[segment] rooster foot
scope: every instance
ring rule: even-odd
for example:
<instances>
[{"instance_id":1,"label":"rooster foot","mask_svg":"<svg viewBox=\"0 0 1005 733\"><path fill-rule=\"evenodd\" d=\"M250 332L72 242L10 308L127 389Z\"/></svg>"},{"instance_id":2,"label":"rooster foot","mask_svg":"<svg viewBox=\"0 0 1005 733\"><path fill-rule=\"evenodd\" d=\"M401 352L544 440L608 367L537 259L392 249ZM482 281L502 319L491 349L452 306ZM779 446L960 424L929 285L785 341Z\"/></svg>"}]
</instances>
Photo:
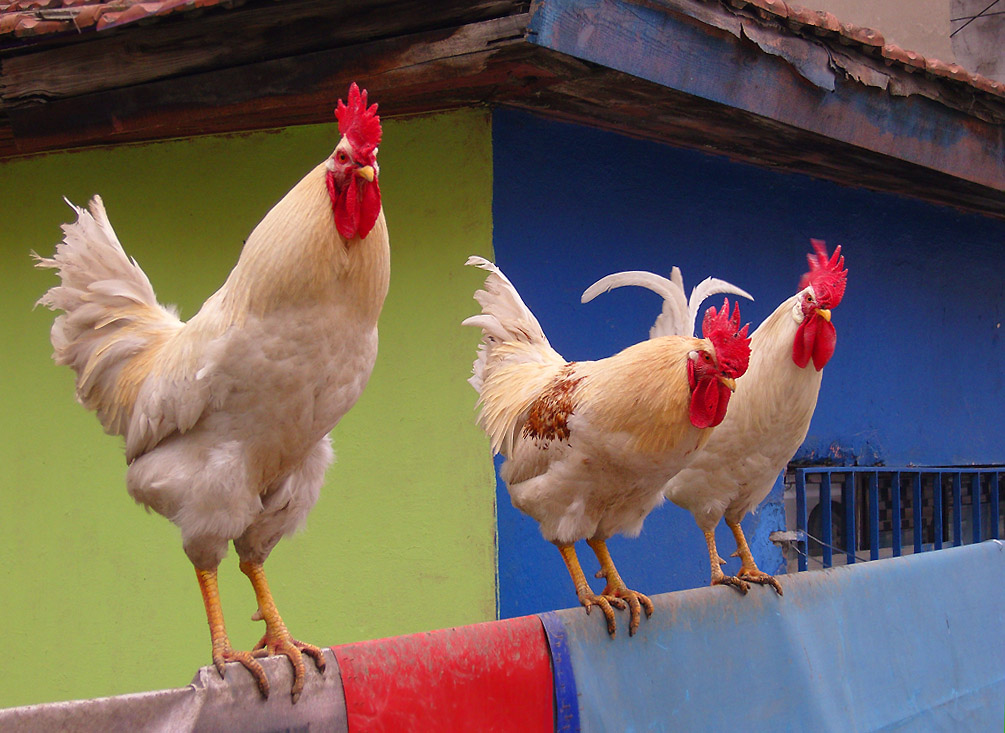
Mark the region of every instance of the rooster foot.
<instances>
[{"instance_id":1,"label":"rooster foot","mask_svg":"<svg viewBox=\"0 0 1005 733\"><path fill-rule=\"evenodd\" d=\"M730 576L723 574L712 578L711 585L727 585L735 588L743 595L747 594L749 587L748 583L738 577Z\"/></svg>"},{"instance_id":2,"label":"rooster foot","mask_svg":"<svg viewBox=\"0 0 1005 733\"><path fill-rule=\"evenodd\" d=\"M605 589L604 594L607 598L613 596L626 601L630 609L630 618L629 635L632 636L637 632L640 622L641 612L644 607L647 619L652 616L654 609L653 604L649 597L639 592L626 588L619 588L613 590Z\"/></svg>"},{"instance_id":3,"label":"rooster foot","mask_svg":"<svg viewBox=\"0 0 1005 733\"><path fill-rule=\"evenodd\" d=\"M776 579L772 576L756 568L750 569L741 567L740 571L737 573L737 577L742 580L763 585L769 585L776 591L779 596L783 595L782 588Z\"/></svg>"},{"instance_id":4,"label":"rooster foot","mask_svg":"<svg viewBox=\"0 0 1005 733\"><path fill-rule=\"evenodd\" d=\"M292 702L296 703L304 687L306 673L303 658L303 654L310 656L314 661L319 672L323 674L326 666L323 653L319 647L293 639L288 633L272 636L267 633L254 648L252 653L254 657L263 657L277 655L282 655L288 658L294 670L294 680L291 691Z\"/></svg>"},{"instance_id":5,"label":"rooster foot","mask_svg":"<svg viewBox=\"0 0 1005 733\"><path fill-rule=\"evenodd\" d=\"M595 594L588 588L579 588L577 594L580 602L586 609L588 615L591 611L593 606L598 606L605 615L609 635L613 638L616 634L616 620L613 608L621 610L626 609L626 602L617 596L609 594Z\"/></svg>"},{"instance_id":6,"label":"rooster foot","mask_svg":"<svg viewBox=\"0 0 1005 733\"><path fill-rule=\"evenodd\" d=\"M213 649L213 662L221 677L225 677L225 664L229 662L237 662L243 665L255 679L261 694L265 698L269 697L270 687L263 668L255 658L256 654L245 651L235 651L228 645Z\"/></svg>"}]
</instances>

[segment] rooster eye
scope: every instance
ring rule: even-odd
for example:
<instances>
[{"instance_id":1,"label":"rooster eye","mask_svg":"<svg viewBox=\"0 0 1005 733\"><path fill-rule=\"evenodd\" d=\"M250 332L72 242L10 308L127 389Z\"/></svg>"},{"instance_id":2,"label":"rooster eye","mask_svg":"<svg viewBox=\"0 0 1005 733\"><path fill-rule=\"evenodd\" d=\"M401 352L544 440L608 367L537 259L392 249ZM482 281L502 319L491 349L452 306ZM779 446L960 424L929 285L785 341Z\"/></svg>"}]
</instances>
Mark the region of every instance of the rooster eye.
<instances>
[{"instance_id":1,"label":"rooster eye","mask_svg":"<svg viewBox=\"0 0 1005 733\"><path fill-rule=\"evenodd\" d=\"M343 151L337 151L336 158L339 163L344 164L348 162L349 158L347 154Z\"/></svg>"}]
</instances>

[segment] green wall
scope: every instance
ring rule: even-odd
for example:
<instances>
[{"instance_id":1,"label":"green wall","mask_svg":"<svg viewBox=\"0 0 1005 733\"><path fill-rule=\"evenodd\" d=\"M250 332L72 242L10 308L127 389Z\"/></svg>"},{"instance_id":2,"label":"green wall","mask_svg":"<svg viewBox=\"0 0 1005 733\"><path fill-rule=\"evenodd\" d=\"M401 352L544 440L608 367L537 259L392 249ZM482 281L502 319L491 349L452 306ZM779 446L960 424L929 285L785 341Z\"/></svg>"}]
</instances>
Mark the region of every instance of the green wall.
<instances>
[{"instance_id":1,"label":"green wall","mask_svg":"<svg viewBox=\"0 0 1005 733\"><path fill-rule=\"evenodd\" d=\"M32 270L28 252L51 253L62 223L73 218L61 196L80 204L100 192L122 243L147 272L162 302L178 304L185 319L222 283L237 257L242 241L271 205L335 146L337 132L333 124L46 156L0 163L0 340L3 344L0 389L0 618L4 634L0 667L0 707L182 686L211 658L208 629L195 577L172 523L135 505L125 491L121 439L104 435L96 419L74 401L72 371L51 363L48 336L53 314L31 304L56 280L51 272ZM488 112L468 111L386 122L380 153L382 191L392 248L392 283L380 324L381 352L367 392L333 433L337 460L304 533L279 543L266 566L278 607L295 637L327 645L489 620L496 616L494 478L487 442L474 425L474 393L466 383L479 335L458 325L476 307L470 296L482 278L462 263L471 252L491 256L491 132ZM264 625L249 620L257 605L232 551L221 566L221 595L234 648L248 648L259 639Z\"/></svg>"}]
</instances>

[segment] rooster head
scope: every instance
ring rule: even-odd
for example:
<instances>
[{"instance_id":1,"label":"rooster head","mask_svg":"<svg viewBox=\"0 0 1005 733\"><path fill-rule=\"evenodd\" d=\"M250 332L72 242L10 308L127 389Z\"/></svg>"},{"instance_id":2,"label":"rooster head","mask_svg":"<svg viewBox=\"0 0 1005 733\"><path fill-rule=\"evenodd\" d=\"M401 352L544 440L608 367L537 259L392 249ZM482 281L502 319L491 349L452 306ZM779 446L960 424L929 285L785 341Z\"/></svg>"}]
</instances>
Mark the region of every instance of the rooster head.
<instances>
[{"instance_id":1,"label":"rooster head","mask_svg":"<svg viewBox=\"0 0 1005 733\"><path fill-rule=\"evenodd\" d=\"M377 150L382 132L376 104L367 107L367 91L361 90L354 81L348 92L348 104L339 99L335 112L342 138L326 164L326 181L333 208L335 224L340 235L347 240L366 237L375 224L381 208L381 200L378 180L379 170L376 160Z\"/></svg>"},{"instance_id":2,"label":"rooster head","mask_svg":"<svg viewBox=\"0 0 1005 733\"><path fill-rule=\"evenodd\" d=\"M688 360L688 377L692 392L690 407L690 421L697 428L715 427L724 419L730 396L735 387L735 380L746 372L750 354L749 323L740 328L740 314L738 302L734 306L731 316L728 297L719 311L713 306L706 311L702 326L703 336L711 342L714 348L714 354L702 349L690 352Z\"/></svg>"},{"instance_id":3,"label":"rooster head","mask_svg":"<svg viewBox=\"0 0 1005 733\"><path fill-rule=\"evenodd\" d=\"M836 346L836 332L831 320L831 309L839 304L845 292L847 276L840 245L836 248L832 256L828 257L824 241L811 239L815 253L807 255L810 269L802 278L800 284L801 291L793 315L799 323L793 345L793 362L801 368L805 368L811 359L817 371L821 371L833 354Z\"/></svg>"}]
</instances>

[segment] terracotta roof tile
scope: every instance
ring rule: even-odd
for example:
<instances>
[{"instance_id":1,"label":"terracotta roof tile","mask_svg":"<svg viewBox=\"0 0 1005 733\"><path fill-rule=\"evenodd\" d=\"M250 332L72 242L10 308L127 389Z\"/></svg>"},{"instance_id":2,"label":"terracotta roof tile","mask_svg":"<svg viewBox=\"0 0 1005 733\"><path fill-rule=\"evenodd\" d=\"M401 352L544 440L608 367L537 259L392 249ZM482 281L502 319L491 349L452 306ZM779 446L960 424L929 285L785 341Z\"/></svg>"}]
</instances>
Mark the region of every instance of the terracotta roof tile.
<instances>
[{"instance_id":1,"label":"terracotta roof tile","mask_svg":"<svg viewBox=\"0 0 1005 733\"><path fill-rule=\"evenodd\" d=\"M757 8L760 13L765 16L770 14L784 19L788 17L788 8L784 0L748 0L749 4Z\"/></svg>"},{"instance_id":2,"label":"terracotta roof tile","mask_svg":"<svg viewBox=\"0 0 1005 733\"><path fill-rule=\"evenodd\" d=\"M193 9L200 6L195 0L166 0L160 4L160 8L157 12L157 15L165 15L178 10L184 10Z\"/></svg>"},{"instance_id":3,"label":"terracotta roof tile","mask_svg":"<svg viewBox=\"0 0 1005 733\"><path fill-rule=\"evenodd\" d=\"M825 11L815 11L818 21L815 30L820 33L826 32L840 34L842 30L842 25L838 18L832 13Z\"/></svg>"},{"instance_id":4,"label":"terracotta roof tile","mask_svg":"<svg viewBox=\"0 0 1005 733\"><path fill-rule=\"evenodd\" d=\"M937 59L926 59L926 71L933 76L952 79L956 81L972 85L973 75L969 72L955 63L951 64L947 64Z\"/></svg>"},{"instance_id":5,"label":"terracotta roof tile","mask_svg":"<svg viewBox=\"0 0 1005 733\"><path fill-rule=\"evenodd\" d=\"M888 44L882 48L882 54L889 64L896 62L901 64L909 72L913 72L917 70L924 70L926 67L926 61L925 57L916 52L904 49L896 45Z\"/></svg>"},{"instance_id":6,"label":"terracotta roof tile","mask_svg":"<svg viewBox=\"0 0 1005 733\"><path fill-rule=\"evenodd\" d=\"M162 2L138 2L119 12L103 12L96 26L99 31L109 28L123 25L149 18L157 14L162 8Z\"/></svg>"},{"instance_id":7,"label":"terracotta roof tile","mask_svg":"<svg viewBox=\"0 0 1005 733\"><path fill-rule=\"evenodd\" d=\"M787 4L782 0L729 0L729 4L737 9L755 10L760 17L767 19L773 17L797 33L811 32L822 37L831 37L836 34L841 44L851 47L855 47L870 55L881 55L889 65L897 64L909 72L924 70L929 76L966 84L983 92L1005 98L1005 83L989 80L977 81L984 78L969 72L956 64L947 64L937 59L929 59L919 54L885 42L883 34L877 30L840 22L833 14L825 11L810 10L795 4Z\"/></svg>"},{"instance_id":8,"label":"terracotta roof tile","mask_svg":"<svg viewBox=\"0 0 1005 733\"><path fill-rule=\"evenodd\" d=\"M933 76L949 78L951 75L949 65L939 59L931 58L926 58L926 71Z\"/></svg>"},{"instance_id":9,"label":"terracotta roof tile","mask_svg":"<svg viewBox=\"0 0 1005 733\"><path fill-rule=\"evenodd\" d=\"M869 28L848 24L841 23L841 28L842 42L850 44L859 44L868 48L876 50L881 49L885 44L884 36L878 31Z\"/></svg>"},{"instance_id":10,"label":"terracotta roof tile","mask_svg":"<svg viewBox=\"0 0 1005 733\"><path fill-rule=\"evenodd\" d=\"M788 25L797 30L807 25L811 26L815 26L817 22L816 11L798 5L788 4Z\"/></svg>"},{"instance_id":11,"label":"terracotta roof tile","mask_svg":"<svg viewBox=\"0 0 1005 733\"><path fill-rule=\"evenodd\" d=\"M90 28L100 31L134 23L150 22L155 18L179 12L219 5L228 8L241 4L244 0L14 0L6 2L0 0L0 37L12 35L19 38L32 38L43 35L80 31Z\"/></svg>"},{"instance_id":12,"label":"terracotta roof tile","mask_svg":"<svg viewBox=\"0 0 1005 733\"><path fill-rule=\"evenodd\" d=\"M983 76L979 74L975 74L972 81L972 84L983 91L993 94L998 93L998 89L996 89L996 84L999 87L1005 86L1001 83Z\"/></svg>"},{"instance_id":13,"label":"terracotta roof tile","mask_svg":"<svg viewBox=\"0 0 1005 733\"><path fill-rule=\"evenodd\" d=\"M12 33L22 18L21 14L17 12L5 12L0 15L0 35Z\"/></svg>"},{"instance_id":14,"label":"terracotta roof tile","mask_svg":"<svg viewBox=\"0 0 1005 733\"><path fill-rule=\"evenodd\" d=\"M973 85L974 74L973 74L964 68L954 63L948 66L951 78L955 79L957 81Z\"/></svg>"},{"instance_id":15,"label":"terracotta roof tile","mask_svg":"<svg viewBox=\"0 0 1005 733\"><path fill-rule=\"evenodd\" d=\"M74 19L74 25L78 30L95 25L100 17L106 10L105 6L95 5L87 5L79 8L79 12Z\"/></svg>"},{"instance_id":16,"label":"terracotta roof tile","mask_svg":"<svg viewBox=\"0 0 1005 733\"><path fill-rule=\"evenodd\" d=\"M14 29L14 36L21 38L33 37L58 32L72 28L72 24L60 21L45 21L31 15L23 14L21 18Z\"/></svg>"}]
</instances>

